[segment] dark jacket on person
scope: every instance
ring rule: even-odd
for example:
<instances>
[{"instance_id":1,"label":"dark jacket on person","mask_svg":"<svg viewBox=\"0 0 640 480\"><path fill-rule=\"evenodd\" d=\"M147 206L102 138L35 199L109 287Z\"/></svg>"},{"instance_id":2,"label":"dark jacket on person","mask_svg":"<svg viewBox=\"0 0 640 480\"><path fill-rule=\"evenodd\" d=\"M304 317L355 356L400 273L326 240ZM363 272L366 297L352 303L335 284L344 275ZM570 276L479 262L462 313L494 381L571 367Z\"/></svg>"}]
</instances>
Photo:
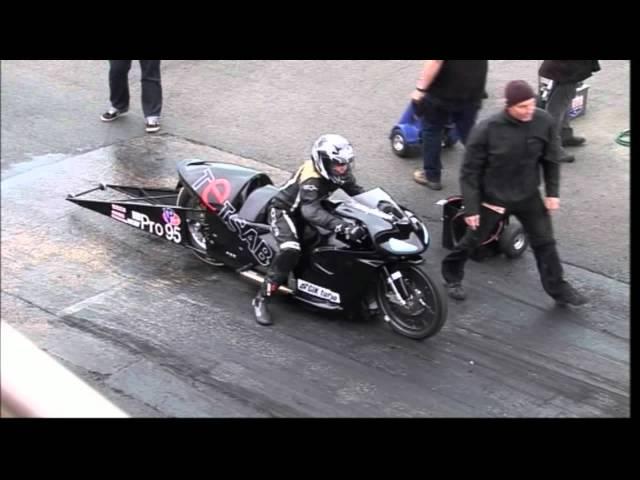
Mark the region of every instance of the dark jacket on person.
<instances>
[{"instance_id":1,"label":"dark jacket on person","mask_svg":"<svg viewBox=\"0 0 640 480\"><path fill-rule=\"evenodd\" d=\"M575 83L583 81L591 76L595 72L600 71L599 60L544 60L541 65L538 72L541 77L550 79L560 84L567 83Z\"/></svg>"},{"instance_id":2,"label":"dark jacket on person","mask_svg":"<svg viewBox=\"0 0 640 480\"><path fill-rule=\"evenodd\" d=\"M438 73L432 83L427 90L427 95L437 103L439 101L445 104L476 103L480 104L483 98L488 97L485 90L488 70L488 60L444 60Z\"/></svg>"},{"instance_id":3,"label":"dark jacket on person","mask_svg":"<svg viewBox=\"0 0 640 480\"><path fill-rule=\"evenodd\" d=\"M295 216L299 214L310 224L332 230L344 222L331 214L322 206L321 202L338 188L342 188L346 193L352 196L364 192L363 188L356 184L355 179L351 174L342 186L337 185L321 176L314 167L312 160L307 160L280 189L280 192L270 201L273 207L286 210Z\"/></svg>"},{"instance_id":4,"label":"dark jacket on person","mask_svg":"<svg viewBox=\"0 0 640 480\"><path fill-rule=\"evenodd\" d=\"M465 156L460 175L460 181L465 207L465 216L479 214L481 202L507 207L515 203L526 200L539 193L538 188L540 184L540 168L543 172L547 197L559 197L559 138L554 133L554 120L545 110L536 109L532 121L522 122L510 116L505 110L481 121L474 127L467 142Z\"/></svg>"}]
</instances>

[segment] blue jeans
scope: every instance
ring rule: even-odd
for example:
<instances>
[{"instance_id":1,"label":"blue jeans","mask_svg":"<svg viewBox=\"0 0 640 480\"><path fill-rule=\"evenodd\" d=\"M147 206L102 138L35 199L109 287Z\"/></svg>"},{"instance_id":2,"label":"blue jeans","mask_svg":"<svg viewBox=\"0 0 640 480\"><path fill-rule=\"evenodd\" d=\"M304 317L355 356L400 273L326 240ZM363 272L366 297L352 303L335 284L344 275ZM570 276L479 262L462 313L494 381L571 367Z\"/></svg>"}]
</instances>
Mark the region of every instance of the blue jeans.
<instances>
[{"instance_id":1,"label":"blue jeans","mask_svg":"<svg viewBox=\"0 0 640 480\"><path fill-rule=\"evenodd\" d=\"M145 117L154 116L160 116L162 108L162 89L161 85L160 60L139 60L141 71L141 92L143 113ZM110 96L111 105L115 108L121 111L125 111L129 109L130 96L129 90L128 77L132 62L131 60L109 60L110 64L109 74Z\"/></svg>"},{"instance_id":2,"label":"blue jeans","mask_svg":"<svg viewBox=\"0 0 640 480\"><path fill-rule=\"evenodd\" d=\"M445 125L449 123L454 123L462 143L466 144L469 133L475 122L480 106L478 102L454 105L447 105L438 101L427 95L423 101L424 114L422 118L423 128L422 132L423 150L423 165L427 178L431 181L440 182L442 169L441 160L441 143Z\"/></svg>"}]
</instances>

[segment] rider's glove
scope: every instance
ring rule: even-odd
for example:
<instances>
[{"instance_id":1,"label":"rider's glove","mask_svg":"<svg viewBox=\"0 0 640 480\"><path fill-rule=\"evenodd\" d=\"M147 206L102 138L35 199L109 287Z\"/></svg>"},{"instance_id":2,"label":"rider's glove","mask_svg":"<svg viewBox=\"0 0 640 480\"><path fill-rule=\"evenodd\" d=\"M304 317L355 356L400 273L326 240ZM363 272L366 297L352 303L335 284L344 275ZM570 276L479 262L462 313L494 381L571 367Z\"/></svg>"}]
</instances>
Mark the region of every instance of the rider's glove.
<instances>
[{"instance_id":1,"label":"rider's glove","mask_svg":"<svg viewBox=\"0 0 640 480\"><path fill-rule=\"evenodd\" d=\"M359 225L355 225L347 223L344 223L337 226L335 230L336 233L341 234L348 240L359 241L365 237L367 233L365 229Z\"/></svg>"}]
</instances>

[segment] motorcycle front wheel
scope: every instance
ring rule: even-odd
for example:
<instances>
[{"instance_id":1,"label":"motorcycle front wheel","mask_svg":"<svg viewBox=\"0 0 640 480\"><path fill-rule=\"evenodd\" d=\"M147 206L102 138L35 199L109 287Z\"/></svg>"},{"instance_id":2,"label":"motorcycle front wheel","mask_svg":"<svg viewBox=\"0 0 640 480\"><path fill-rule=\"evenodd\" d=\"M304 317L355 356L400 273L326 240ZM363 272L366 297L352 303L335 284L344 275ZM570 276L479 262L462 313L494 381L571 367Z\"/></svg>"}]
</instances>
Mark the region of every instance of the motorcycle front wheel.
<instances>
[{"instance_id":1,"label":"motorcycle front wheel","mask_svg":"<svg viewBox=\"0 0 640 480\"><path fill-rule=\"evenodd\" d=\"M398 333L411 338L420 340L428 338L438 333L446 321L448 310L448 303L442 287L431 279L428 275L414 265L405 265L401 264L394 267L388 267L382 270L378 279L376 293L378 303L385 321Z\"/></svg>"}]
</instances>

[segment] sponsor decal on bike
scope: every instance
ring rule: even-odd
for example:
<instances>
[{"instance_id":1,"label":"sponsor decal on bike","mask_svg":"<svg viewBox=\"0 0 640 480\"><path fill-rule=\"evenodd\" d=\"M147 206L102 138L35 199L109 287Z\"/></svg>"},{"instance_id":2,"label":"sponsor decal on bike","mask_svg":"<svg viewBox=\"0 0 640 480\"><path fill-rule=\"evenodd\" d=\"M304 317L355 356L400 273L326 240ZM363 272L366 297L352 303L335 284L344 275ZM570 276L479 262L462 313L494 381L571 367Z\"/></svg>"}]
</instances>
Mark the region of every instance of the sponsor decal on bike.
<instances>
[{"instance_id":1,"label":"sponsor decal on bike","mask_svg":"<svg viewBox=\"0 0 640 480\"><path fill-rule=\"evenodd\" d=\"M134 210L128 211L127 208L113 203L110 217L117 220L153 234L157 236L165 238L170 241L180 244L182 240L182 236L180 226L180 219L176 213L170 209L164 209L172 212L174 217L178 218L177 223L168 222L164 224L155 222L150 219L148 215L142 213ZM126 215L130 212L130 218ZM166 220L163 212L163 220Z\"/></svg>"},{"instance_id":2,"label":"sponsor decal on bike","mask_svg":"<svg viewBox=\"0 0 640 480\"><path fill-rule=\"evenodd\" d=\"M127 212L126 208L116 204L111 204L111 208L112 208L110 217L116 220L121 221L125 223L127 223L126 216L126 212Z\"/></svg>"},{"instance_id":3,"label":"sponsor decal on bike","mask_svg":"<svg viewBox=\"0 0 640 480\"><path fill-rule=\"evenodd\" d=\"M269 246L261 239L258 233L254 228L247 224L246 220L238 216L234 207L229 201L226 201L219 213L219 215L227 227L232 232L237 233L238 237L245 243L255 259L262 265L269 265L273 256L273 252Z\"/></svg>"},{"instance_id":4,"label":"sponsor decal on bike","mask_svg":"<svg viewBox=\"0 0 640 480\"><path fill-rule=\"evenodd\" d=\"M328 300L333 303L340 303L340 295L332 290L322 287L301 279L298 279L297 284L298 290L323 299Z\"/></svg>"},{"instance_id":5,"label":"sponsor decal on bike","mask_svg":"<svg viewBox=\"0 0 640 480\"><path fill-rule=\"evenodd\" d=\"M162 218L163 220L166 224L170 224L174 226L179 226L181 223L181 219L179 215L172 209L168 208L163 208Z\"/></svg>"},{"instance_id":6,"label":"sponsor decal on bike","mask_svg":"<svg viewBox=\"0 0 640 480\"><path fill-rule=\"evenodd\" d=\"M231 184L227 179L215 177L210 169L206 169L201 177L196 180L193 184L194 189L198 192L203 202L212 211L217 212L218 206L223 204L228 199L231 192Z\"/></svg>"}]
</instances>

